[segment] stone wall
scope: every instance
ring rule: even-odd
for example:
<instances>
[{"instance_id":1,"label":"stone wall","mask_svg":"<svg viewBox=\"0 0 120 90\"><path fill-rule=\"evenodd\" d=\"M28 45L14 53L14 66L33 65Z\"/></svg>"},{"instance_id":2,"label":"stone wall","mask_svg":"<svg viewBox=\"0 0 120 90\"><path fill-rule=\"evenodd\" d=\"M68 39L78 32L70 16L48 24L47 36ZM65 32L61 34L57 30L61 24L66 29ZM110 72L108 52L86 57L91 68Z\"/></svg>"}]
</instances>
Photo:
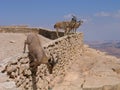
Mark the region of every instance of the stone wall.
<instances>
[{"instance_id":1,"label":"stone wall","mask_svg":"<svg viewBox=\"0 0 120 90\"><path fill-rule=\"evenodd\" d=\"M44 49L48 55L52 55L54 59L54 60L58 60L58 62L53 69L53 74L50 75L48 72L46 65L40 65L37 70L33 70L29 65L29 59L27 53L25 54L21 54L15 57L11 58L10 62L6 65L5 70L10 78L12 78L15 82L17 87L19 87L23 90L50 90L49 86L54 79L55 78L58 76L62 78L63 77L64 77L66 70L69 68L70 64L74 63L75 60L81 55L82 55L83 43L83 34L81 33L76 33L78 34L74 34L62 37L44 45ZM34 71L36 71L37 72L35 76ZM54 78L49 78L51 76Z\"/></svg>"},{"instance_id":2,"label":"stone wall","mask_svg":"<svg viewBox=\"0 0 120 90\"><path fill-rule=\"evenodd\" d=\"M35 28L24 26L3 26L5 27L0 27L0 33L27 33L32 32L40 34L50 39L56 39L57 38L56 31L55 30L51 30L43 28ZM63 32L59 32L59 36L63 36L65 34Z\"/></svg>"}]
</instances>

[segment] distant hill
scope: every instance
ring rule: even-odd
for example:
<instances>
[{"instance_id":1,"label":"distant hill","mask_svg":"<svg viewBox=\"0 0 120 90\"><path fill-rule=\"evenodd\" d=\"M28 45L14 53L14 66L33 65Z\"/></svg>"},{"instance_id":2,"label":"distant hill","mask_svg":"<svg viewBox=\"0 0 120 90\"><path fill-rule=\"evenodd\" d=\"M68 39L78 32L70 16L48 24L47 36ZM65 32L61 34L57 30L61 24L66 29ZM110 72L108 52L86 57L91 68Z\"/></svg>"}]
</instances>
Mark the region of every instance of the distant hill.
<instances>
[{"instance_id":1,"label":"distant hill","mask_svg":"<svg viewBox=\"0 0 120 90\"><path fill-rule=\"evenodd\" d=\"M85 42L87 44L92 48L98 49L98 50L102 51L107 52L107 54L113 55L120 58L120 41L103 41L101 42L97 41L93 41L89 42L91 41L87 42L89 41Z\"/></svg>"}]
</instances>

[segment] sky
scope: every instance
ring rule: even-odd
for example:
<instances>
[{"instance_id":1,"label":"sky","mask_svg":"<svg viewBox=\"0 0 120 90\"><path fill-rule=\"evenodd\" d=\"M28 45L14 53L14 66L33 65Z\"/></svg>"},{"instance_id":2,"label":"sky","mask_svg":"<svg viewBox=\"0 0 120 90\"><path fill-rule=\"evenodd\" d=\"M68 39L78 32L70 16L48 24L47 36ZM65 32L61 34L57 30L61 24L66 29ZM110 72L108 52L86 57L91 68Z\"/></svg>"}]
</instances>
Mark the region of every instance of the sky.
<instances>
[{"instance_id":1,"label":"sky","mask_svg":"<svg viewBox=\"0 0 120 90\"><path fill-rule=\"evenodd\" d=\"M53 27L56 22L62 21L71 20L73 14L74 15L77 17L77 20L82 20L84 21L82 25L78 28L77 32L82 32L84 35L84 40L89 41L95 41L114 40L120 40L120 0L1 0L0 3L0 26L11 25L28 25L32 27L39 27L46 28L50 29L55 30L54 27Z\"/></svg>"}]
</instances>

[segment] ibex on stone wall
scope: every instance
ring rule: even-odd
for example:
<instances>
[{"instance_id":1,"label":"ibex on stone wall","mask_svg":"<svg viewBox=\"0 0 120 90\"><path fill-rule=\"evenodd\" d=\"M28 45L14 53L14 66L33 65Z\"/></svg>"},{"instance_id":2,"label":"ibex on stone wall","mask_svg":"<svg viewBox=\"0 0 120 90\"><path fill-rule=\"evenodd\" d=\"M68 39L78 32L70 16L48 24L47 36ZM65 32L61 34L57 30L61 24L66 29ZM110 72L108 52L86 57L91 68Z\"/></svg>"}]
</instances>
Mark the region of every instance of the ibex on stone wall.
<instances>
[{"instance_id":1,"label":"ibex on stone wall","mask_svg":"<svg viewBox=\"0 0 120 90\"><path fill-rule=\"evenodd\" d=\"M29 65L36 67L42 64L46 64L48 68L50 74L51 72L52 74L52 69L54 65L52 64L55 62L51 61L51 57L48 57L43 49L41 45L41 43L40 39L37 34L32 33L28 35L26 41L25 39L24 48L24 52L25 54L26 46L27 45L28 45L29 55L33 58L33 62Z\"/></svg>"},{"instance_id":2,"label":"ibex on stone wall","mask_svg":"<svg viewBox=\"0 0 120 90\"><path fill-rule=\"evenodd\" d=\"M58 29L66 30L64 31L64 35L68 34L69 32L73 30L74 31L76 32L76 29L84 22L82 20L78 21L77 20L76 16L71 15L73 16L72 17L71 21L69 21L57 22L54 26L54 27L56 30L57 37L59 37L58 33Z\"/></svg>"},{"instance_id":3,"label":"ibex on stone wall","mask_svg":"<svg viewBox=\"0 0 120 90\"><path fill-rule=\"evenodd\" d=\"M57 22L54 26L54 27L56 30L57 37L59 37L58 32L59 29L64 30L65 30L64 33L65 36L69 31L69 23L71 22L67 21L62 21L64 22Z\"/></svg>"},{"instance_id":4,"label":"ibex on stone wall","mask_svg":"<svg viewBox=\"0 0 120 90\"><path fill-rule=\"evenodd\" d=\"M77 22L77 17L73 15L72 14L72 18L70 23L69 26L70 31L74 31L72 32L76 33L76 30L80 27L78 26L82 25L83 21L82 20L78 21Z\"/></svg>"},{"instance_id":5,"label":"ibex on stone wall","mask_svg":"<svg viewBox=\"0 0 120 90\"><path fill-rule=\"evenodd\" d=\"M71 29L73 29L70 31L74 30L72 31L76 33L76 30L82 25L83 21L81 20L79 21L77 21Z\"/></svg>"}]
</instances>

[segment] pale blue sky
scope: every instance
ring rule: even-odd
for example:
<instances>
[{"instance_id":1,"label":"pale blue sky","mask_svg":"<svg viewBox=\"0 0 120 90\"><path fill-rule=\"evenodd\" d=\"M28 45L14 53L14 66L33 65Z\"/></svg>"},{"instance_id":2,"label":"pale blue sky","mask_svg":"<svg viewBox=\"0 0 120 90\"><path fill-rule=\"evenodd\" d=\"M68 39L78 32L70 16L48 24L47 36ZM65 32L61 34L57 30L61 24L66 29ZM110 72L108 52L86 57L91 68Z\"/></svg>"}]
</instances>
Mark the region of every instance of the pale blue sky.
<instances>
[{"instance_id":1,"label":"pale blue sky","mask_svg":"<svg viewBox=\"0 0 120 90\"><path fill-rule=\"evenodd\" d=\"M83 32L84 34L84 39L87 40L120 40L120 0L1 0L0 3L0 25L19 25L26 24L30 26L47 28L52 29L53 29L53 26L56 22L66 20L70 20L71 18L71 14L73 14L77 16L79 21L79 19L85 20L82 26L78 29L79 32Z\"/></svg>"}]
</instances>

